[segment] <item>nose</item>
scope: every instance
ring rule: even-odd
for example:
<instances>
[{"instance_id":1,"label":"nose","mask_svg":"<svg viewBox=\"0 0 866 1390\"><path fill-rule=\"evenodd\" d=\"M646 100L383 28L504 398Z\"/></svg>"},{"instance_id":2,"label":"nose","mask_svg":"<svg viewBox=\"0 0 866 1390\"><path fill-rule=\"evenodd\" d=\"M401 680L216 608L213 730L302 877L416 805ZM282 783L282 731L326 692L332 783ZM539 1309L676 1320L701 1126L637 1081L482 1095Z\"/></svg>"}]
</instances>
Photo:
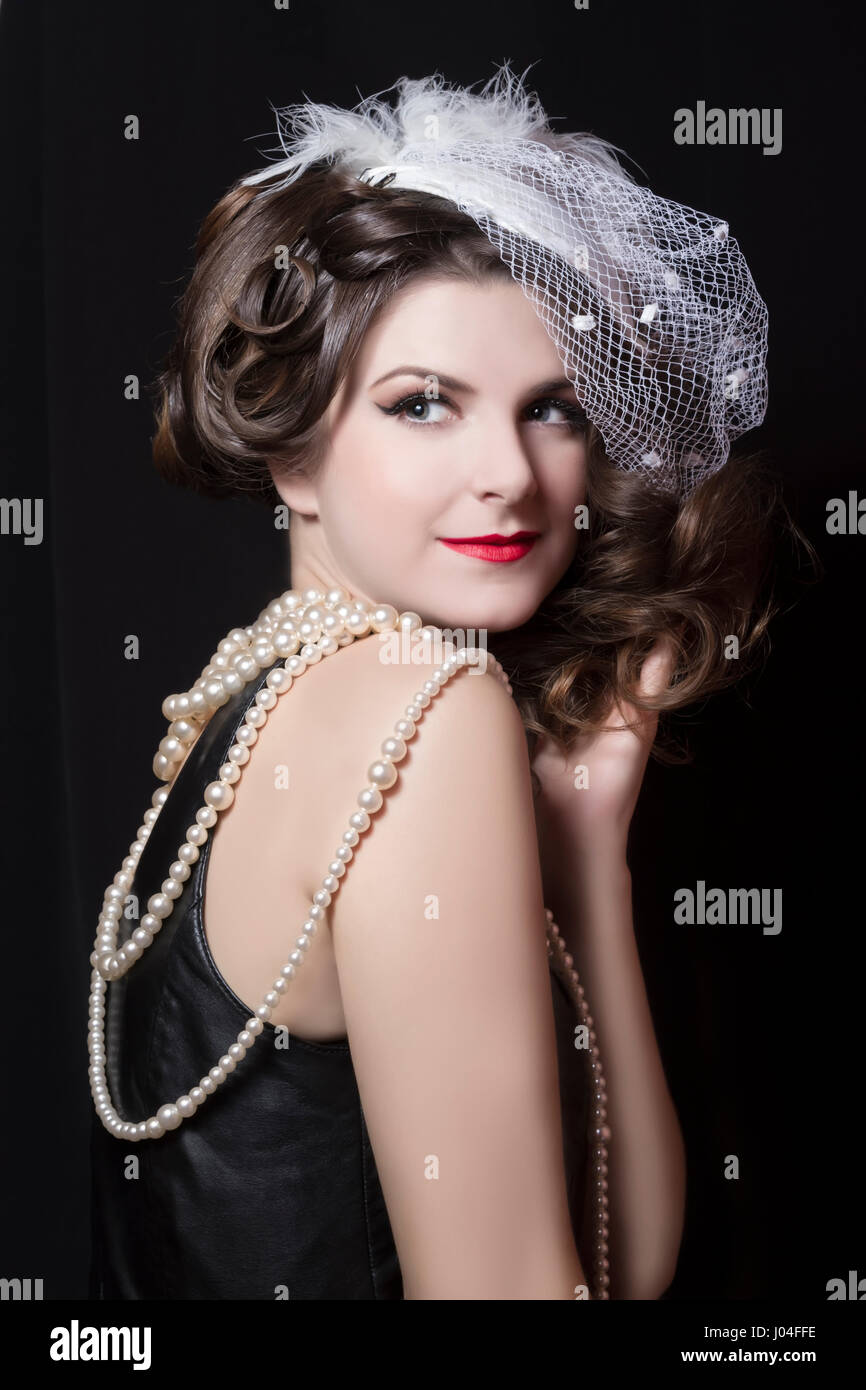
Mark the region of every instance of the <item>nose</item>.
<instances>
[{"instance_id":1,"label":"nose","mask_svg":"<svg viewBox=\"0 0 866 1390\"><path fill-rule=\"evenodd\" d=\"M465 439L470 455L471 490L480 499L496 497L511 505L534 495L539 489L532 459L522 438L519 425L509 420L478 420L477 432Z\"/></svg>"}]
</instances>

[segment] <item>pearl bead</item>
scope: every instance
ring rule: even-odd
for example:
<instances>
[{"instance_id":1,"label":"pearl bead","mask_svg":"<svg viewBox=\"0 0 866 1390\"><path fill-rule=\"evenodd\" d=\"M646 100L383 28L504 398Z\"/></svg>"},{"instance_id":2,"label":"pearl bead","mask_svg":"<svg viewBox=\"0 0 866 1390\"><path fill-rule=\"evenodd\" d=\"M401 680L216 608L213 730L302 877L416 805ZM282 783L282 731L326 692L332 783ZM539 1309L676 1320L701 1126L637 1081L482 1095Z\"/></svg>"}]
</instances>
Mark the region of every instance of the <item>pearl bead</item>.
<instances>
[{"instance_id":1,"label":"pearl bead","mask_svg":"<svg viewBox=\"0 0 866 1390\"><path fill-rule=\"evenodd\" d=\"M214 708L220 707L228 701L229 695L224 686L221 678L214 677L206 682L202 692L207 703Z\"/></svg>"},{"instance_id":2,"label":"pearl bead","mask_svg":"<svg viewBox=\"0 0 866 1390\"><path fill-rule=\"evenodd\" d=\"M265 638L261 638L256 641L251 648L251 658L259 670L271 664L275 658L275 653L271 642Z\"/></svg>"},{"instance_id":3,"label":"pearl bead","mask_svg":"<svg viewBox=\"0 0 866 1390\"><path fill-rule=\"evenodd\" d=\"M225 809L231 805L234 799L234 791L228 784L220 782L212 782L207 787L204 794L205 801L218 810Z\"/></svg>"},{"instance_id":4,"label":"pearl bead","mask_svg":"<svg viewBox=\"0 0 866 1390\"><path fill-rule=\"evenodd\" d=\"M288 671L283 668L276 668L271 671L267 678L266 683L279 697L291 688L292 682L292 678Z\"/></svg>"},{"instance_id":5,"label":"pearl bead","mask_svg":"<svg viewBox=\"0 0 866 1390\"><path fill-rule=\"evenodd\" d=\"M257 662L251 654L247 653L245 654L240 654L233 659L234 669L238 675L246 683L253 679L259 674L260 668Z\"/></svg>"},{"instance_id":6,"label":"pearl bead","mask_svg":"<svg viewBox=\"0 0 866 1390\"><path fill-rule=\"evenodd\" d=\"M177 762L181 761L185 757L186 749L180 740L173 736L167 735L160 742L158 746L160 753L172 761Z\"/></svg>"},{"instance_id":7,"label":"pearl bead","mask_svg":"<svg viewBox=\"0 0 866 1390\"><path fill-rule=\"evenodd\" d=\"M398 773L392 762L386 758L373 763L368 767L367 774L369 781L377 788L387 789L394 785L398 777Z\"/></svg>"},{"instance_id":8,"label":"pearl bead","mask_svg":"<svg viewBox=\"0 0 866 1390\"><path fill-rule=\"evenodd\" d=\"M392 736L385 739L381 745L381 751L384 757L394 762L399 762L407 755L407 746L404 740L399 737Z\"/></svg>"},{"instance_id":9,"label":"pearl bead","mask_svg":"<svg viewBox=\"0 0 866 1390\"><path fill-rule=\"evenodd\" d=\"M370 618L372 630L377 633L393 630L397 624L399 616L396 608L389 604L382 604L375 607L372 611Z\"/></svg>"}]
</instances>

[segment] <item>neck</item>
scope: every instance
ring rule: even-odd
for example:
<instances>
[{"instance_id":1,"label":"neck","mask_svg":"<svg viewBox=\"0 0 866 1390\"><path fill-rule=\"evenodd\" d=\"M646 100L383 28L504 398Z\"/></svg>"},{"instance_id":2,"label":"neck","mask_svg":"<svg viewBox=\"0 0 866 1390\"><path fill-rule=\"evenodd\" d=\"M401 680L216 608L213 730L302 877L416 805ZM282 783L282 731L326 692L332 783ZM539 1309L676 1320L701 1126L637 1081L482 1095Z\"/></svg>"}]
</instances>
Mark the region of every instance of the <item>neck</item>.
<instances>
[{"instance_id":1,"label":"neck","mask_svg":"<svg viewBox=\"0 0 866 1390\"><path fill-rule=\"evenodd\" d=\"M308 588L318 588L326 595L331 589L342 589L351 601L360 600L370 607L374 607L383 600L375 596L366 594L356 585L337 574L329 572L325 567L307 564L292 565L289 587L301 593Z\"/></svg>"}]
</instances>

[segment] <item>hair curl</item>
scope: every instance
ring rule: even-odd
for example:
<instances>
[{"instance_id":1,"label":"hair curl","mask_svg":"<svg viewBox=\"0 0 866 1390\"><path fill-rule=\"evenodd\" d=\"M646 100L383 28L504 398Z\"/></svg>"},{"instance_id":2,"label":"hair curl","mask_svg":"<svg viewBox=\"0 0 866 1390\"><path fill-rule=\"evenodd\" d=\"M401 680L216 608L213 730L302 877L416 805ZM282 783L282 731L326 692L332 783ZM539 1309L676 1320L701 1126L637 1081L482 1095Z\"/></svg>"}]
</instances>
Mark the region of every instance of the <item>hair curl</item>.
<instances>
[{"instance_id":1,"label":"hair curl","mask_svg":"<svg viewBox=\"0 0 866 1390\"><path fill-rule=\"evenodd\" d=\"M447 200L430 194L367 184L331 167L314 166L284 190L235 185L206 216L197 239L195 267L180 300L178 330L155 385L157 430L153 440L153 460L163 479L214 497L248 496L272 507L280 503L268 463L284 473L313 473L324 457L323 416L377 312L416 276L455 276L479 283L511 273L477 225ZM779 479L760 453L734 458L682 500L611 464L595 426L586 428L589 529L582 532L573 563L527 624L496 637L496 653L509 675L531 746L544 733L566 749L577 735L600 728L614 702L672 714L739 680L756 666L768 643L768 625L778 608L772 584L779 541L784 537L804 547L818 568L817 553L787 512ZM642 700L634 693L641 663L657 636L672 634L678 654L670 687L655 699ZM682 761L689 754L663 731L652 752L662 762Z\"/></svg>"}]
</instances>

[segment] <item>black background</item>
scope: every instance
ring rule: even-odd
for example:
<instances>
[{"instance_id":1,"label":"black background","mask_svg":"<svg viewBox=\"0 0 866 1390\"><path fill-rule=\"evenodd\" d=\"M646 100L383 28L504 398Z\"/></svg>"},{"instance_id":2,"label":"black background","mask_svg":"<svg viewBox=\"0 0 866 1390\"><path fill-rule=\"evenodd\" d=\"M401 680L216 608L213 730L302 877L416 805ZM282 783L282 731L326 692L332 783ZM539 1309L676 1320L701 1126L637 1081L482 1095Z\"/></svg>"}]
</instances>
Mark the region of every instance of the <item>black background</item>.
<instances>
[{"instance_id":1,"label":"black background","mask_svg":"<svg viewBox=\"0 0 866 1390\"><path fill-rule=\"evenodd\" d=\"M562 0L515 4L293 3L283 12L266 0L74 5L5 0L0 8L0 101L2 105L2 495L45 498L43 544L2 535L4 648L4 1129L1 1275L44 1279L46 1299L84 1296L88 1251L86 1016L90 952L100 901L149 805L163 696L193 681L221 636L287 586L287 558L264 507L207 501L163 485L150 464L150 399L124 399L126 374L150 381L170 341L173 302L190 270L198 223L232 180L262 164L274 141L271 107L308 98L348 106L406 74L476 83L506 57L528 77L558 129L590 129L624 147L657 193L728 219L770 311L770 402L765 424L736 447L765 447L785 479L789 506L821 554L827 573L774 625L772 657L757 680L690 713L694 766L650 766L631 835L635 921L661 1048L690 1154L687 1227L672 1299L826 1298L826 1280L866 1266L860 1174L862 914L860 828L862 693L859 672L864 535L827 536L826 502L864 485L860 447L863 224L859 146L862 75L852 7L682 0L593 0L585 12ZM783 888L783 930L775 937L752 927L675 927L672 892L703 878L709 886ZM674 110L707 106L783 108L782 153L764 156L760 145L682 147L673 143ZM139 634L141 660L124 660L123 639ZM724 1157L739 1155L740 1180L724 1180ZM127 114L141 118L140 140L123 139Z\"/></svg>"}]
</instances>

